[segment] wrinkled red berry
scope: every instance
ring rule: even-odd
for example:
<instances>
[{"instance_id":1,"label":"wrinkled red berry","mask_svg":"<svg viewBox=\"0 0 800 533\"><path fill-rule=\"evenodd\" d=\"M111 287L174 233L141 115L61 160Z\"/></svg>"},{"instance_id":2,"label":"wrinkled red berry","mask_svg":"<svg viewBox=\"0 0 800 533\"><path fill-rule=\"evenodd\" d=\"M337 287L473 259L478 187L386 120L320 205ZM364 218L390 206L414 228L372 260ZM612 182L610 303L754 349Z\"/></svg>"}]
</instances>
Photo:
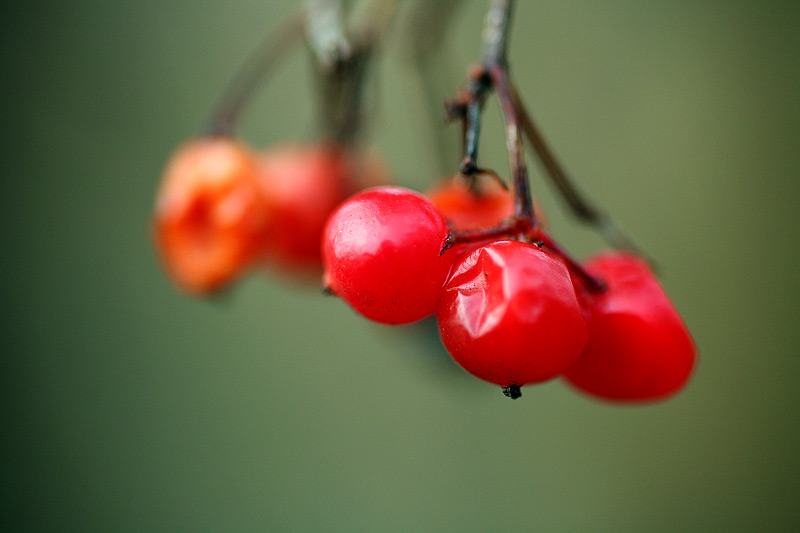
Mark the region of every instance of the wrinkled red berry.
<instances>
[{"instance_id":1,"label":"wrinkled red berry","mask_svg":"<svg viewBox=\"0 0 800 533\"><path fill-rule=\"evenodd\" d=\"M584 264L586 269L603 280L608 287L604 293L588 293L582 290L589 330L589 340L583 355L565 373L566 380L580 390L603 399L623 401L645 401L662 399L680 390L688 380L696 360L696 350L687 328L655 277L643 260L630 255L619 253L606 253L595 257Z\"/></svg>"},{"instance_id":2,"label":"wrinkled red berry","mask_svg":"<svg viewBox=\"0 0 800 533\"><path fill-rule=\"evenodd\" d=\"M559 375L579 357L586 344L587 331L568 270L561 260L532 245L516 241L500 240L474 249L458 259L444 288L437 313L442 341L455 360L465 369L479 378L506 387L546 381Z\"/></svg>"}]
</instances>

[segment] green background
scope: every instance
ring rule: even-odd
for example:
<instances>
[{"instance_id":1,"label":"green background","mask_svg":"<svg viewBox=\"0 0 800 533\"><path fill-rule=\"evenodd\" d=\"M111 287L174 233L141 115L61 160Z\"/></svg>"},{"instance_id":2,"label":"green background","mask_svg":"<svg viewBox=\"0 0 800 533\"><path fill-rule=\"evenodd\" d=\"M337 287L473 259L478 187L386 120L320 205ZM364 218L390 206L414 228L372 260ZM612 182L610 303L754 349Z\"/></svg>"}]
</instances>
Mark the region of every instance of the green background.
<instances>
[{"instance_id":1,"label":"green background","mask_svg":"<svg viewBox=\"0 0 800 533\"><path fill-rule=\"evenodd\" d=\"M288 1L28 2L2 8L3 167L2 296L2 522L16 530L145 531L495 531L796 531L800 526L799 390L800 244L800 9L795 2L690 1L519 2L510 49L513 74L542 129L582 188L613 215L660 264L662 281L693 333L701 355L693 381L680 395L656 406L622 407L593 402L558 381L526 389L516 403L451 364L426 326L393 328L367 323L339 301L272 271L250 277L223 298L203 302L176 292L162 272L149 238L150 213L161 170L174 147L200 130L226 82L256 43L291 10ZM370 142L388 162L398 182L422 190L440 176L434 129L440 118L427 112L419 78L407 59L408 26L402 18L382 57L370 100ZM315 138L315 96L307 54L295 55L251 105L241 133L256 147ZM454 94L468 64L478 58L484 3L467 1L436 57L436 99ZM595 234L571 221L533 163L533 185L561 242L580 257L603 246ZM484 163L506 173L501 124L494 103L489 108L481 152ZM456 127L444 131L454 147ZM455 171L457 157L445 161Z\"/></svg>"}]
</instances>

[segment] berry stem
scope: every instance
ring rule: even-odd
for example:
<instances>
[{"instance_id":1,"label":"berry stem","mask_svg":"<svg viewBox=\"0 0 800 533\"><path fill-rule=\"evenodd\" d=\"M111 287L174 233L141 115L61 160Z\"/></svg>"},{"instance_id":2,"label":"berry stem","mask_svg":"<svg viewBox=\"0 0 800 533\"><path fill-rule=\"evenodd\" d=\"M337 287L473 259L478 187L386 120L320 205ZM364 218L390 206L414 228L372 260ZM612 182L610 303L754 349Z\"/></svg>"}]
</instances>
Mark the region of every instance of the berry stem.
<instances>
[{"instance_id":1,"label":"berry stem","mask_svg":"<svg viewBox=\"0 0 800 533\"><path fill-rule=\"evenodd\" d=\"M631 241L620 232L609 218L598 211L578 193L540 135L522 102L510 78L507 51L513 0L493 0L487 13L483 36L483 51L482 64L472 71L472 80L467 90L447 105L450 118L461 118L464 125L464 159L461 165L461 172L469 176L481 170L477 163L481 111L487 92L493 89L499 101L505 122L507 147L514 186L514 217L497 226L469 231L451 231L441 253L457 243L474 242L499 237L507 237L545 246L562 258L573 273L583 278L589 291L602 292L607 288L602 280L589 273L542 230L535 214L525 158L523 135L527 137L554 182L571 207L582 219L601 229L606 237L620 247L636 250Z\"/></svg>"},{"instance_id":2,"label":"berry stem","mask_svg":"<svg viewBox=\"0 0 800 533\"><path fill-rule=\"evenodd\" d=\"M510 79L508 62L506 56L511 13L513 0L495 0L489 10L484 35L484 65L492 81L505 118L507 145L515 191L515 229L519 228L530 240L540 241L564 260L572 271L585 279L588 289L594 292L602 292L606 288L603 282L590 274L541 229L535 215L525 159L525 153L521 130L531 129L533 124L522 108L520 99Z\"/></svg>"},{"instance_id":3,"label":"berry stem","mask_svg":"<svg viewBox=\"0 0 800 533\"><path fill-rule=\"evenodd\" d=\"M511 84L511 90L514 106L517 110L521 128L534 150L546 172L566 202L568 206L579 220L592 226L601 233L608 243L617 248L627 250L642 255L638 246L620 230L614 221L607 215L599 210L578 190L557 159L537 127L526 107L522 101L516 88Z\"/></svg>"},{"instance_id":4,"label":"berry stem","mask_svg":"<svg viewBox=\"0 0 800 533\"><path fill-rule=\"evenodd\" d=\"M500 102L506 125L506 134L510 165L515 191L515 217L527 220L532 229L538 227L538 222L535 216L525 160L524 146L520 134L520 120L508 74L507 48L513 0L494 0L487 13L483 36L483 53L481 65L471 71L471 84L466 91L447 105L450 118L460 117L464 125L464 158L460 167L461 174L470 176L483 170L477 163L481 113L487 93L494 88Z\"/></svg>"},{"instance_id":5,"label":"berry stem","mask_svg":"<svg viewBox=\"0 0 800 533\"><path fill-rule=\"evenodd\" d=\"M498 97L506 124L507 147L515 193L515 216L529 221L531 228L536 230L538 223L534 211L525 158L524 147L520 133L520 116L513 94L508 72L507 49L513 5L513 0L494 0L487 13L483 38L483 61L484 76L488 75Z\"/></svg>"},{"instance_id":6,"label":"berry stem","mask_svg":"<svg viewBox=\"0 0 800 533\"><path fill-rule=\"evenodd\" d=\"M352 144L360 129L363 117L362 94L368 66L379 39L390 23L397 8L397 1L374 1L366 5L363 21L347 36L342 21L340 0L307 0L309 22L307 28L309 43L317 58L323 88L322 111L324 130L335 143L342 145Z\"/></svg>"},{"instance_id":7,"label":"berry stem","mask_svg":"<svg viewBox=\"0 0 800 533\"><path fill-rule=\"evenodd\" d=\"M454 245L473 242L478 242L501 237L510 237L544 246L563 259L570 271L584 279L588 291L593 292L604 292L607 287L601 279L591 274L576 260L571 256L551 237L539 227L534 229L530 224L530 220L523 217L514 217L497 226L464 231L457 231L451 230L439 255L441 255Z\"/></svg>"},{"instance_id":8,"label":"berry stem","mask_svg":"<svg viewBox=\"0 0 800 533\"><path fill-rule=\"evenodd\" d=\"M477 165L479 141L483 107L487 93L491 90L492 84L491 80L486 74L482 66L475 72L467 92L461 96L462 102L456 102L453 108L461 115L463 127L464 143L464 158L460 166L460 173L470 178L470 188L474 189L475 181L473 176L485 170Z\"/></svg>"},{"instance_id":9,"label":"berry stem","mask_svg":"<svg viewBox=\"0 0 800 533\"><path fill-rule=\"evenodd\" d=\"M482 106L477 100L471 100L467 105L464 121L465 135L465 156L463 161L460 166L460 172L467 176L472 176L478 171L477 162L481 120Z\"/></svg>"},{"instance_id":10,"label":"berry stem","mask_svg":"<svg viewBox=\"0 0 800 533\"><path fill-rule=\"evenodd\" d=\"M484 65L491 65L496 64L505 65L508 37L510 30L510 25L511 13L513 6L513 0L493 0L490 6L486 16L483 35L483 57L482 61Z\"/></svg>"},{"instance_id":11,"label":"berry stem","mask_svg":"<svg viewBox=\"0 0 800 533\"><path fill-rule=\"evenodd\" d=\"M326 119L335 140L349 141L359 128L361 115L360 110L361 89L368 56L382 33L388 25L397 7L396 2L385 2L374 0L367 7L367 15L356 36L355 44L347 39L341 21L341 2L337 0L308 0L304 9L298 9L266 36L234 76L213 110L209 122L208 135L214 137L233 137L243 110L255 91L264 80L305 38L317 59L319 70L325 73L324 77L332 80L327 83L325 109Z\"/></svg>"},{"instance_id":12,"label":"berry stem","mask_svg":"<svg viewBox=\"0 0 800 533\"><path fill-rule=\"evenodd\" d=\"M548 234L541 230L537 232L540 244L547 247L553 252L562 258L571 272L581 277L586 284L586 288L591 292L599 293L607 290L607 286L602 279L589 273L578 261L573 258L553 239Z\"/></svg>"},{"instance_id":13,"label":"berry stem","mask_svg":"<svg viewBox=\"0 0 800 533\"><path fill-rule=\"evenodd\" d=\"M524 149L519 127L519 117L510 92L510 85L506 67L499 65L494 65L490 71L498 98L502 107L506 122L506 136L515 194L515 216L528 220L534 229L538 227L538 222L535 216L532 197L530 190Z\"/></svg>"},{"instance_id":14,"label":"berry stem","mask_svg":"<svg viewBox=\"0 0 800 533\"><path fill-rule=\"evenodd\" d=\"M208 135L214 137L233 137L243 109L256 89L270 72L302 41L302 30L306 19L304 10L297 10L266 36L233 77L213 111L209 122Z\"/></svg>"},{"instance_id":15,"label":"berry stem","mask_svg":"<svg viewBox=\"0 0 800 533\"><path fill-rule=\"evenodd\" d=\"M514 217L497 226L460 231L452 230L450 232L444 246L441 251L440 255L456 244L475 242L501 237L518 236L526 236L532 233L528 219Z\"/></svg>"},{"instance_id":16,"label":"berry stem","mask_svg":"<svg viewBox=\"0 0 800 533\"><path fill-rule=\"evenodd\" d=\"M319 110L322 128L326 136L338 144L345 145L350 141L358 121L356 108L357 94L360 84L356 79L362 70L359 66L359 58L355 48L346 34L342 20L342 6L340 0L306 0L307 19L306 30L307 42L316 59L316 72L319 77L322 98Z\"/></svg>"},{"instance_id":17,"label":"berry stem","mask_svg":"<svg viewBox=\"0 0 800 533\"><path fill-rule=\"evenodd\" d=\"M341 62L352 55L352 45L345 35L341 14L341 2L337 0L306 0L307 21L306 28L306 34L309 46L316 57L318 66L325 72L338 70Z\"/></svg>"}]
</instances>

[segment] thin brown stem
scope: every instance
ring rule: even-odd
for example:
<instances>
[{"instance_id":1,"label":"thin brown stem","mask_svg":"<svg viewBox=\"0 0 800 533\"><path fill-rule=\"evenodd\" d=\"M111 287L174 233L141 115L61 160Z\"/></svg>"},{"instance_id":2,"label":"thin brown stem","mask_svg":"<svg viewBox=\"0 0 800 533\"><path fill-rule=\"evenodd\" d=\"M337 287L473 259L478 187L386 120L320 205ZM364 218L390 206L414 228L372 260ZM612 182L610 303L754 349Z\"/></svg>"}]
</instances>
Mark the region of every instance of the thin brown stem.
<instances>
[{"instance_id":1,"label":"thin brown stem","mask_svg":"<svg viewBox=\"0 0 800 533\"><path fill-rule=\"evenodd\" d=\"M514 186L515 216L497 226L467 231L451 231L442 253L455 244L473 242L502 237L512 238L546 247L563 260L571 271L583 279L588 290L598 292L606 290L602 281L589 273L548 235L543 231L535 215L526 164L523 134L534 138L533 145L546 148L527 112L522 108L520 100L510 79L507 58L507 47L513 1L509 0L494 0L487 14L484 36L482 65L472 73L472 81L468 91L449 104L451 116L461 118L464 124L465 158L461 168L473 171L480 168L477 164L477 153L480 113L486 94L493 88L499 101L506 126L507 149ZM557 171L561 170L549 151L545 150L546 165ZM582 199L574 193L576 199Z\"/></svg>"},{"instance_id":2,"label":"thin brown stem","mask_svg":"<svg viewBox=\"0 0 800 533\"><path fill-rule=\"evenodd\" d=\"M482 171L477 162L483 106L485 102L486 94L490 91L492 84L490 77L486 75L484 70L481 66L474 74L474 78L471 82L467 91L463 96L464 101L460 106L464 130L464 158L460 166L460 173L466 176L472 176Z\"/></svg>"},{"instance_id":3,"label":"thin brown stem","mask_svg":"<svg viewBox=\"0 0 800 533\"><path fill-rule=\"evenodd\" d=\"M535 215L525 159L524 147L520 131L520 119L508 74L507 49L513 5L513 0L494 0L487 13L484 31L483 64L486 73L490 78L500 103L506 125L506 135L510 166L515 193L515 216L529 220L532 228L536 228L538 224Z\"/></svg>"},{"instance_id":4,"label":"thin brown stem","mask_svg":"<svg viewBox=\"0 0 800 533\"><path fill-rule=\"evenodd\" d=\"M473 175L478 169L477 162L481 120L482 106L478 100L473 100L468 103L465 118L465 157L460 167L460 172L465 175Z\"/></svg>"},{"instance_id":5,"label":"thin brown stem","mask_svg":"<svg viewBox=\"0 0 800 533\"><path fill-rule=\"evenodd\" d=\"M364 91L369 70L375 55L374 43L365 41L356 46L351 58L343 65L342 96L340 107L341 117L337 137L338 141L343 144L349 144L361 133L365 115L364 106Z\"/></svg>"},{"instance_id":6,"label":"thin brown stem","mask_svg":"<svg viewBox=\"0 0 800 533\"><path fill-rule=\"evenodd\" d=\"M215 107L211 116L208 133L212 136L233 136L243 109L250 99L253 93L266 77L302 40L302 29L305 23L305 13L298 9L269 34L259 45L235 75Z\"/></svg>"},{"instance_id":7,"label":"thin brown stem","mask_svg":"<svg viewBox=\"0 0 800 533\"><path fill-rule=\"evenodd\" d=\"M506 237L530 234L532 229L527 220L522 218L511 218L497 226L474 229L475 230L451 230L445 243L440 253L440 255L456 244L460 244L476 242L502 237Z\"/></svg>"},{"instance_id":8,"label":"thin brown stem","mask_svg":"<svg viewBox=\"0 0 800 533\"><path fill-rule=\"evenodd\" d=\"M306 0L307 21L306 28L306 35L309 45L317 60L317 64L325 72L331 72L339 70L341 63L352 55L352 45L346 36L342 21L341 4L340 0Z\"/></svg>"},{"instance_id":9,"label":"thin brown stem","mask_svg":"<svg viewBox=\"0 0 800 533\"><path fill-rule=\"evenodd\" d=\"M530 191L524 148L519 126L519 115L513 99L506 69L499 65L495 65L490 70L495 89L502 108L506 123L506 136L515 194L515 214L530 221L533 228L537 227L538 223L534 213L532 195Z\"/></svg>"},{"instance_id":10,"label":"thin brown stem","mask_svg":"<svg viewBox=\"0 0 800 533\"><path fill-rule=\"evenodd\" d=\"M516 217L507 220L497 226L468 230L457 231L451 230L440 255L456 244L474 243L497 238L521 238L526 241L547 248L561 258L570 270L584 280L586 288L593 292L602 292L606 290L604 282L599 278L591 274L576 260L565 251L552 237L539 227L533 227L528 219L521 217Z\"/></svg>"},{"instance_id":11,"label":"thin brown stem","mask_svg":"<svg viewBox=\"0 0 800 533\"><path fill-rule=\"evenodd\" d=\"M565 200L568 206L578 219L596 228L610 244L616 248L627 250L642 255L638 246L622 232L610 217L596 208L576 187L566 173L535 124L531 115L526 108L514 86L511 85L512 94L523 131L549 177Z\"/></svg>"},{"instance_id":12,"label":"thin brown stem","mask_svg":"<svg viewBox=\"0 0 800 533\"><path fill-rule=\"evenodd\" d=\"M309 24L307 29L309 43L316 56L322 80L322 113L324 129L330 140L341 145L350 145L361 130L363 118L363 90L368 68L380 38L387 29L397 9L397 0L373 0L367 4L358 24L350 33L346 33L342 18L342 2L338 0L307 0Z\"/></svg>"},{"instance_id":13,"label":"thin brown stem","mask_svg":"<svg viewBox=\"0 0 800 533\"><path fill-rule=\"evenodd\" d=\"M538 235L541 245L546 247L563 259L570 271L579 276L584 280L587 289L592 292L604 292L607 288L605 283L599 278L589 273L578 261L573 258L553 239L549 235L543 231L539 231Z\"/></svg>"}]
</instances>

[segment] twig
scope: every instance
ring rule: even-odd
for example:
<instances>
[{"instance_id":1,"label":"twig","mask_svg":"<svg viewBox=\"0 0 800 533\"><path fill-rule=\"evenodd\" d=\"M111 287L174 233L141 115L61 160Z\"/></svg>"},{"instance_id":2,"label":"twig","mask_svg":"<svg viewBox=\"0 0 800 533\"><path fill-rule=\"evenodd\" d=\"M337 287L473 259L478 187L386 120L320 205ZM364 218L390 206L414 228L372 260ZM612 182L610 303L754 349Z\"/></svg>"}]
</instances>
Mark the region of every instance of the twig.
<instances>
[{"instance_id":1,"label":"twig","mask_svg":"<svg viewBox=\"0 0 800 533\"><path fill-rule=\"evenodd\" d=\"M479 133L480 111L489 90L494 89L500 103L506 126L507 147L514 186L515 213L513 217L497 226L470 231L451 231L442 252L456 243L472 242L506 236L546 246L563 259L570 269L585 280L588 289L597 292L605 290L603 282L589 273L542 230L534 212L533 199L530 189L521 129L533 123L520 107L519 99L510 80L507 58L507 48L513 0L494 0L487 13L484 37L482 65L474 71L469 89L448 106L451 116L460 116L465 124L465 157L461 167L462 171L476 172L480 168L477 164L477 149Z\"/></svg>"},{"instance_id":2,"label":"twig","mask_svg":"<svg viewBox=\"0 0 800 533\"><path fill-rule=\"evenodd\" d=\"M265 78L288 54L295 47L300 44L306 17L302 10L297 10L269 34L259 45L234 76L215 107L210 119L209 136L232 136L235 131L239 118L244 107L250 99L255 90Z\"/></svg>"},{"instance_id":3,"label":"twig","mask_svg":"<svg viewBox=\"0 0 800 533\"><path fill-rule=\"evenodd\" d=\"M520 124L524 133L538 157L547 174L565 200L568 206L578 219L597 229L610 244L616 248L627 250L643 256L639 247L623 233L609 216L599 210L587 199L578 190L561 166L536 126L531 115L526 108L514 86L512 84L512 97L519 114Z\"/></svg>"}]
</instances>

